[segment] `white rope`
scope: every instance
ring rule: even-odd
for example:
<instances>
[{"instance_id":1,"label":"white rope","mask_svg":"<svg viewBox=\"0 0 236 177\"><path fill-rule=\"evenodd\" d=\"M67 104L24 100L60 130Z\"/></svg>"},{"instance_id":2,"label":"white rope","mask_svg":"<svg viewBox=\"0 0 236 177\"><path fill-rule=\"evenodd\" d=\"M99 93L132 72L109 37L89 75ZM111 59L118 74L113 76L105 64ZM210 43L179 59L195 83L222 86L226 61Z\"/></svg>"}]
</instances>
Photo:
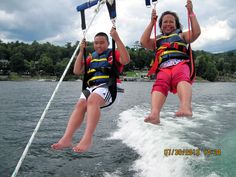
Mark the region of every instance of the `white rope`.
<instances>
[{"instance_id":1,"label":"white rope","mask_svg":"<svg viewBox=\"0 0 236 177\"><path fill-rule=\"evenodd\" d=\"M79 48L82 41L82 39L79 44L77 46L65 69L54 91L50 99L47 104L45 109L41 116L41 117L38 122L27 144L25 148L23 153L22 153L21 157L18 162L16 167L15 168L14 172L13 172L11 177L16 177L21 166L23 161L24 160L31 145L36 134L37 133L40 126L51 104L52 100L53 100L55 95L58 90L58 89L64 78L72 62ZM105 0L101 0L103 1L99 1L99 3L95 11L95 13L88 27L84 32L84 36L86 34L96 16L101 8L102 5L104 4Z\"/></svg>"}]
</instances>

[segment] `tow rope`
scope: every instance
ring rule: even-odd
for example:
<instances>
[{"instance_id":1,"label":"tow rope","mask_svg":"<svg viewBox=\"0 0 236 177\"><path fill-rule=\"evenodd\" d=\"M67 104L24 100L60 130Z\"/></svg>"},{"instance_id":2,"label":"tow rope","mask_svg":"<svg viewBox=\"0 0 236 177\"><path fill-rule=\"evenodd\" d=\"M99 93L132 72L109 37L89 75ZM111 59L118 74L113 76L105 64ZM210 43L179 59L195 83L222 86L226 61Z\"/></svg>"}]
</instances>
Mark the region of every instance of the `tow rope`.
<instances>
[{"instance_id":1,"label":"tow rope","mask_svg":"<svg viewBox=\"0 0 236 177\"><path fill-rule=\"evenodd\" d=\"M17 175L19 170L23 162L33 141L35 136L39 129L41 124L44 119L47 112L50 106L53 99L54 99L55 95L59 88L67 72L68 71L71 64L80 46L81 42L77 45L77 46L65 69L60 79L57 84L55 89L44 110L33 132L22 154L11 176L12 177L18 176ZM88 28L84 31L84 35L86 34L96 16L100 10L101 9L101 5L105 3L106 0L100 0L98 5L96 9L95 8L95 13L90 23Z\"/></svg>"}]
</instances>

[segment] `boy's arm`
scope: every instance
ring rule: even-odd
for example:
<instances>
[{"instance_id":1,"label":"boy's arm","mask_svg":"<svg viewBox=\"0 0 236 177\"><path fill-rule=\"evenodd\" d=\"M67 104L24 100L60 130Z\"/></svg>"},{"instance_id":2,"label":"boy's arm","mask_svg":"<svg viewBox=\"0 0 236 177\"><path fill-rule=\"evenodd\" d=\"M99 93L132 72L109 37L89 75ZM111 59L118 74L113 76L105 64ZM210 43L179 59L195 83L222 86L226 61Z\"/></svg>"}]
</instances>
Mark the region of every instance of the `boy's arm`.
<instances>
[{"instance_id":1,"label":"boy's arm","mask_svg":"<svg viewBox=\"0 0 236 177\"><path fill-rule=\"evenodd\" d=\"M117 45L117 48L120 53L120 58L119 62L124 65L128 64L130 61L130 56L128 52L120 38L117 32L113 27L110 32L111 37L114 39Z\"/></svg>"},{"instance_id":2,"label":"boy's arm","mask_svg":"<svg viewBox=\"0 0 236 177\"><path fill-rule=\"evenodd\" d=\"M78 75L83 73L84 71L84 61L83 57L84 59L83 54L84 56L85 41L83 41L80 46L80 50L75 62L73 71L74 73L74 74Z\"/></svg>"}]
</instances>

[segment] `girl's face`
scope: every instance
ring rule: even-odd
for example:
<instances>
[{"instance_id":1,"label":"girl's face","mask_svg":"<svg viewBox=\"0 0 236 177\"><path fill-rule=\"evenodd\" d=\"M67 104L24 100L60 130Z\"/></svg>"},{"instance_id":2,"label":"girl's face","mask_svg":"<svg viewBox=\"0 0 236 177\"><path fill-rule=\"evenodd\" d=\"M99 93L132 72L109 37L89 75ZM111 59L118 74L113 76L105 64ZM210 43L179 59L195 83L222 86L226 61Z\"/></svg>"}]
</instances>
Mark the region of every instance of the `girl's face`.
<instances>
[{"instance_id":1,"label":"girl's face","mask_svg":"<svg viewBox=\"0 0 236 177\"><path fill-rule=\"evenodd\" d=\"M163 34L168 35L175 31L176 29L176 21L174 16L170 14L165 15L163 17L161 26L161 30Z\"/></svg>"},{"instance_id":2,"label":"girl's face","mask_svg":"<svg viewBox=\"0 0 236 177\"><path fill-rule=\"evenodd\" d=\"M109 45L108 40L107 42L106 37L102 36L96 36L94 39L94 44L93 42L94 48L94 50L99 54L100 54L107 50L107 49Z\"/></svg>"}]
</instances>

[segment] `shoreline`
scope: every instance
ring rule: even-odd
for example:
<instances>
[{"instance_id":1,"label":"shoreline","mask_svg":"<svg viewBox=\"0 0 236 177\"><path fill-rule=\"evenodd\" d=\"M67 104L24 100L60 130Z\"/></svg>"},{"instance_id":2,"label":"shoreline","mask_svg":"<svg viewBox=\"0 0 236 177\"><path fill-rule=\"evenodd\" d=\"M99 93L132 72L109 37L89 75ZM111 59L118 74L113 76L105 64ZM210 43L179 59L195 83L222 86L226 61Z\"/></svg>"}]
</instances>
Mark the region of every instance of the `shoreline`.
<instances>
[{"instance_id":1,"label":"shoreline","mask_svg":"<svg viewBox=\"0 0 236 177\"><path fill-rule=\"evenodd\" d=\"M58 79L50 79L46 78L36 79L31 78L29 79L22 78L18 79L2 79L0 76L0 83L1 81L16 82L32 81L45 82L57 82L60 80ZM122 80L122 82L154 82L154 80L139 79L137 80ZM201 79L197 79L193 82L198 83L210 83L211 81ZM63 82L82 82L82 80L80 79L66 79L68 80L63 80ZM233 80L229 79L231 80L221 80L212 82L212 83L217 82L232 82L232 83L236 82L236 79L231 79Z\"/></svg>"},{"instance_id":2,"label":"shoreline","mask_svg":"<svg viewBox=\"0 0 236 177\"><path fill-rule=\"evenodd\" d=\"M12 75L0 75L0 81L29 81L54 82L59 81L60 78L56 76L36 76L32 77L28 75L19 75L16 74ZM154 82L155 80L156 79L151 79L144 77L139 77L125 76L121 76L120 80L121 79L124 82ZM213 82L236 82L236 78L230 77L223 77L221 76L219 80L213 81ZM62 80L65 81L77 81L81 80L81 77L76 76L72 75L68 75ZM212 81L209 81L197 76L194 82L212 82Z\"/></svg>"}]
</instances>

